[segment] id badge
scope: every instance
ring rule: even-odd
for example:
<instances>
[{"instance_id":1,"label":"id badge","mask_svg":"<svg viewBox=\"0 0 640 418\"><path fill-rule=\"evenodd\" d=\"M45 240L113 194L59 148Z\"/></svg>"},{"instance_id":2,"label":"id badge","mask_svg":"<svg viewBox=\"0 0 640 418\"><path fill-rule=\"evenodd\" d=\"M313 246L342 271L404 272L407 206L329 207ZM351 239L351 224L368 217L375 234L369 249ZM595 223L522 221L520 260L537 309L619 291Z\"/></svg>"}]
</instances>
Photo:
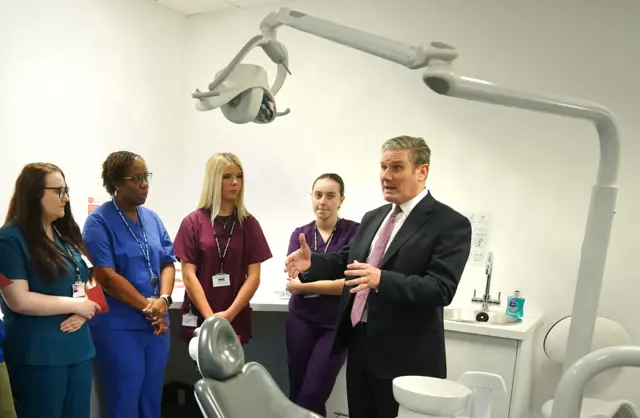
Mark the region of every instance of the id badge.
<instances>
[{"instance_id":1,"label":"id badge","mask_svg":"<svg viewBox=\"0 0 640 418\"><path fill-rule=\"evenodd\" d=\"M229 274L224 273L220 273L218 274L217 274L212 277L213 287L223 287L230 286L230 278Z\"/></svg>"},{"instance_id":2,"label":"id badge","mask_svg":"<svg viewBox=\"0 0 640 418\"><path fill-rule=\"evenodd\" d=\"M83 298L86 296L85 289L85 285L82 281L78 281L73 284L73 298Z\"/></svg>"},{"instance_id":3,"label":"id badge","mask_svg":"<svg viewBox=\"0 0 640 418\"><path fill-rule=\"evenodd\" d=\"M198 319L196 315L188 313L184 313L183 316L182 321L182 325L186 327L191 327L196 328Z\"/></svg>"}]
</instances>

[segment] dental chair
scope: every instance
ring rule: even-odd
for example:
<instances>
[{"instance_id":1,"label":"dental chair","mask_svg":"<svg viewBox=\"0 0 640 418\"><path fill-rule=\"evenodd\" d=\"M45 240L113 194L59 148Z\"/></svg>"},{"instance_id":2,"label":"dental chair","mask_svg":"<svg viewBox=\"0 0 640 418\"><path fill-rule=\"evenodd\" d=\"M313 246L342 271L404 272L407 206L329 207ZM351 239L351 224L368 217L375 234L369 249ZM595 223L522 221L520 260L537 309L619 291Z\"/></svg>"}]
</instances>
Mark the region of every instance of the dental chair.
<instances>
[{"instance_id":1,"label":"dental chair","mask_svg":"<svg viewBox=\"0 0 640 418\"><path fill-rule=\"evenodd\" d=\"M203 378L196 383L194 388L195 396L204 418L323 418L318 415L298 406L289 400L280 389L267 370L258 363L252 362L245 364L243 348L229 322L218 316L208 318L194 333L194 337L189 344L190 357L194 359Z\"/></svg>"}]
</instances>

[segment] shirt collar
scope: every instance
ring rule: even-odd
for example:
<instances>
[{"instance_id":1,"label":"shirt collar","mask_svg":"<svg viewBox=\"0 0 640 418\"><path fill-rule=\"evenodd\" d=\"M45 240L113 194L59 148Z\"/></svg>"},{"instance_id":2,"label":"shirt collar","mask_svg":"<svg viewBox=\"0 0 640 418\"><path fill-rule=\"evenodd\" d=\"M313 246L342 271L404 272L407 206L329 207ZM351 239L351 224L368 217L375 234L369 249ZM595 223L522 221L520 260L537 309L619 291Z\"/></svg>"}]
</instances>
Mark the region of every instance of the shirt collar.
<instances>
[{"instance_id":1,"label":"shirt collar","mask_svg":"<svg viewBox=\"0 0 640 418\"><path fill-rule=\"evenodd\" d=\"M403 213L407 218L411 212L423 198L427 196L429 192L428 188L425 188L416 196L412 199L399 205Z\"/></svg>"}]
</instances>

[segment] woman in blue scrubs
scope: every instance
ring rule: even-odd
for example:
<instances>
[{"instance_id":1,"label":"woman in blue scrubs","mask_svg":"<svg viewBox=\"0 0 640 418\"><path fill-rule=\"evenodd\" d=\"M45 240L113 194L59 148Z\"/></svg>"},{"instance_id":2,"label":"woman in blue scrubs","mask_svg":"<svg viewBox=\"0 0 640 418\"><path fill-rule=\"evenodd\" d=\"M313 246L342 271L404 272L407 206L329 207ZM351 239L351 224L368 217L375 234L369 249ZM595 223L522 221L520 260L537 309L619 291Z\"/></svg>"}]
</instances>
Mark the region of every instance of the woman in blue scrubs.
<instances>
[{"instance_id":1,"label":"woman in blue scrubs","mask_svg":"<svg viewBox=\"0 0 640 418\"><path fill-rule=\"evenodd\" d=\"M2 289L0 304L4 317L6 336L3 349L18 418L87 418L90 414L90 401L92 382L92 361L95 352L87 322L100 307L85 297L85 286L90 272L82 252L83 246L79 227L72 216L65 177L58 167L51 164L38 163L25 166L17 180L4 226L0 230L0 273L13 282Z\"/></svg>"},{"instance_id":2,"label":"woman in blue scrubs","mask_svg":"<svg viewBox=\"0 0 640 418\"><path fill-rule=\"evenodd\" d=\"M98 369L98 378L104 389L106 413L107 418L160 418L164 374L169 352L168 314L175 277L175 257L171 240L162 222L156 213L142 206L147 198L151 174L141 156L127 151L119 151L109 155L103 165L102 175L104 187L113 199L105 203L91 213L84 225L83 237L93 265L95 278L105 291L109 312L95 318L91 325Z\"/></svg>"}]
</instances>

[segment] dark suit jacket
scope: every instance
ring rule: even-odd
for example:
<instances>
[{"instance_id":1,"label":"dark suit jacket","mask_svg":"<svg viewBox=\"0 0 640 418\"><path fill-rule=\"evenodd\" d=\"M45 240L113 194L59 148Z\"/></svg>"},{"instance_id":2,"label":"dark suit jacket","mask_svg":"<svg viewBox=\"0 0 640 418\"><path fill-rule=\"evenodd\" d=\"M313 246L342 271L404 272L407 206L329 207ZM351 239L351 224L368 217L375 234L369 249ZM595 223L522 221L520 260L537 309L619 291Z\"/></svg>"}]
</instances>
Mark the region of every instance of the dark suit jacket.
<instances>
[{"instance_id":1,"label":"dark suit jacket","mask_svg":"<svg viewBox=\"0 0 640 418\"><path fill-rule=\"evenodd\" d=\"M382 271L379 286L368 295L366 335L367 345L371 348L367 354L367 367L377 378L390 379L405 375L421 375L446 378L446 365L443 316L443 307L451 303L470 253L471 239L471 225L466 217L434 199L430 192L413 209L390 244L378 268ZM387 204L365 214L358 231L351 242L338 253L313 253L311 267L305 274L303 280L308 281L343 278L347 265L355 260L366 262L373 239L393 205ZM351 287L345 286L342 296L334 350L348 346L353 329L350 318L354 295L349 292Z\"/></svg>"}]
</instances>

